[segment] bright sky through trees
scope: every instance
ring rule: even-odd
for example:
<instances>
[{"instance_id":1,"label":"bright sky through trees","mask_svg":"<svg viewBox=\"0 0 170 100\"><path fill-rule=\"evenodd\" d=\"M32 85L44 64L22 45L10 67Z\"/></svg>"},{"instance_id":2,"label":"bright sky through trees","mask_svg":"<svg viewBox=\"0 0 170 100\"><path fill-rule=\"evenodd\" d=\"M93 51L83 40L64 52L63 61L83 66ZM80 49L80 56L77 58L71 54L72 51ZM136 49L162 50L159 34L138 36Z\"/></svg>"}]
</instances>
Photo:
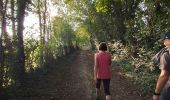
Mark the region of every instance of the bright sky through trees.
<instances>
[{"instance_id":1,"label":"bright sky through trees","mask_svg":"<svg viewBox=\"0 0 170 100\"><path fill-rule=\"evenodd\" d=\"M24 21L25 31L24 29L25 37L23 38L30 38L28 37L32 38L39 39L40 32L39 31L39 22L38 15L32 14L34 13L29 12L28 16L25 17L25 23ZM50 13L51 18L52 18L57 15L57 11L58 11L57 7L54 7L52 4L49 9L48 9Z\"/></svg>"},{"instance_id":2,"label":"bright sky through trees","mask_svg":"<svg viewBox=\"0 0 170 100\"><path fill-rule=\"evenodd\" d=\"M39 22L38 15L36 15L36 14L29 11L26 13L29 13L25 16L24 27L25 27L24 32L24 39L29 38L39 39L40 32L39 31ZM51 18L52 18L57 15L59 7L58 9L58 7L53 5L50 3L51 6L49 8L49 10L48 8ZM12 36L11 27L12 26L7 26L7 31L10 36Z\"/></svg>"},{"instance_id":3,"label":"bright sky through trees","mask_svg":"<svg viewBox=\"0 0 170 100\"><path fill-rule=\"evenodd\" d=\"M33 14L29 14L26 18L25 16L25 23L24 21L25 31L24 29L25 37L23 38L27 38L31 36L31 38L38 38L39 36L39 30L38 17L37 16Z\"/></svg>"}]
</instances>

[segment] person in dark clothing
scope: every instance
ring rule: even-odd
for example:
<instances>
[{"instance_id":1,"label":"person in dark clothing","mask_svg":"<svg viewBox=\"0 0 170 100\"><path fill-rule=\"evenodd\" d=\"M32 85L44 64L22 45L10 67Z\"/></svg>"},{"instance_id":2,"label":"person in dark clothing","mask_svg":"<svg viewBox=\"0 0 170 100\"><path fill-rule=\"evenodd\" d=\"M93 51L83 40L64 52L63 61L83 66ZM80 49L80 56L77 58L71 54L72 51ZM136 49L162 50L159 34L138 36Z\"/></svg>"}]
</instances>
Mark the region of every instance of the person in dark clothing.
<instances>
[{"instance_id":1,"label":"person in dark clothing","mask_svg":"<svg viewBox=\"0 0 170 100\"><path fill-rule=\"evenodd\" d=\"M153 100L170 100L170 81L169 77L170 73L170 32L169 32L165 34L163 40L163 42L165 46L166 47L162 49L151 59L154 61L158 63L160 63L160 68L161 72L158 78L157 82L156 87L153 94Z\"/></svg>"}]
</instances>

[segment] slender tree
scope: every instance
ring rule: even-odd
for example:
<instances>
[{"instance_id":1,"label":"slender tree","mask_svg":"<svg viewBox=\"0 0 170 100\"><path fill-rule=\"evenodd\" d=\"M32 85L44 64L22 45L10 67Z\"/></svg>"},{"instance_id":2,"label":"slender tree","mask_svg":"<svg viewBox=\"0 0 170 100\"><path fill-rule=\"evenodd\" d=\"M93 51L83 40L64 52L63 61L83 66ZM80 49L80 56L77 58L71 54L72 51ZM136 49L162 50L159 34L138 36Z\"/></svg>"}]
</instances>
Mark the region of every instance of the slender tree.
<instances>
[{"instance_id":1,"label":"slender tree","mask_svg":"<svg viewBox=\"0 0 170 100\"><path fill-rule=\"evenodd\" d=\"M3 50L2 41L3 29L1 28L0 38L0 96L2 96L2 91L3 77L3 72L4 60L3 62L4 58L3 52L4 54ZM2 27L3 13L3 2L4 1L0 0L0 16L1 20L0 18L1 24L1 26Z\"/></svg>"},{"instance_id":2,"label":"slender tree","mask_svg":"<svg viewBox=\"0 0 170 100\"><path fill-rule=\"evenodd\" d=\"M44 51L45 49L45 56L47 56L47 0L44 0L43 6L44 4L43 15L43 42L45 43L43 43L45 46Z\"/></svg>"},{"instance_id":3,"label":"slender tree","mask_svg":"<svg viewBox=\"0 0 170 100\"><path fill-rule=\"evenodd\" d=\"M43 64L43 45L44 47L43 43L44 39L43 41L44 38L43 37L42 26L43 28L42 23L42 0L38 0L38 12L39 20L39 24L40 38L40 65L42 68Z\"/></svg>"},{"instance_id":4,"label":"slender tree","mask_svg":"<svg viewBox=\"0 0 170 100\"><path fill-rule=\"evenodd\" d=\"M5 63L4 48L3 44L4 42L4 36L7 32L6 27L7 22L6 24L6 16L7 8L8 0L5 0L3 4L3 0L0 0L0 10L1 24L1 31L0 35L1 33L0 38L0 96L1 98L4 92L3 90L3 86L4 78L3 80L4 74L4 69Z\"/></svg>"},{"instance_id":5,"label":"slender tree","mask_svg":"<svg viewBox=\"0 0 170 100\"><path fill-rule=\"evenodd\" d=\"M11 16L12 26L12 30L13 36L16 36L16 31L15 18L15 5L14 7L15 3L15 0L11 0L10 4L11 2Z\"/></svg>"},{"instance_id":6,"label":"slender tree","mask_svg":"<svg viewBox=\"0 0 170 100\"><path fill-rule=\"evenodd\" d=\"M17 49L18 49L17 51L18 67L17 69L18 71L17 77L20 84L22 85L24 80L25 70L25 57L24 48L23 33L24 27L23 23L24 23L25 12L27 1L28 0L18 0L18 4L17 19L17 25L18 23L17 30L17 36L18 42Z\"/></svg>"}]
</instances>

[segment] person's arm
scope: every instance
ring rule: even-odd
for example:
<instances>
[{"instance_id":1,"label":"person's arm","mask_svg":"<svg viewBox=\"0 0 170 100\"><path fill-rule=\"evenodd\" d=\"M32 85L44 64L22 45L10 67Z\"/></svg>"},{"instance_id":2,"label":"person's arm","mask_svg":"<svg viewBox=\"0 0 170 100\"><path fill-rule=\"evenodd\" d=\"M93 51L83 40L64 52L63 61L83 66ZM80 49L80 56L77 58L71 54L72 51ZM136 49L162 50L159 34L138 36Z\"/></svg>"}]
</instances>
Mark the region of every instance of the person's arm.
<instances>
[{"instance_id":1,"label":"person's arm","mask_svg":"<svg viewBox=\"0 0 170 100\"><path fill-rule=\"evenodd\" d=\"M158 100L158 98L162 90L166 84L169 78L170 70L169 71L170 63L170 57L169 53L165 53L161 56L160 60L160 64L161 72L157 81L156 87L154 92L153 99L154 100Z\"/></svg>"},{"instance_id":2,"label":"person's arm","mask_svg":"<svg viewBox=\"0 0 170 100\"><path fill-rule=\"evenodd\" d=\"M95 55L94 58L94 80L97 80L97 76L98 64L96 57L96 53Z\"/></svg>"},{"instance_id":3,"label":"person's arm","mask_svg":"<svg viewBox=\"0 0 170 100\"><path fill-rule=\"evenodd\" d=\"M162 69L159 77L157 81L155 92L156 93L160 93L163 88L167 82L169 78L169 72L167 70L163 69Z\"/></svg>"},{"instance_id":4,"label":"person's arm","mask_svg":"<svg viewBox=\"0 0 170 100\"><path fill-rule=\"evenodd\" d=\"M169 78L169 72L167 70L163 69L162 69L159 77L157 81L156 88L153 96L153 100L158 100L160 94L162 90L167 82Z\"/></svg>"}]
</instances>

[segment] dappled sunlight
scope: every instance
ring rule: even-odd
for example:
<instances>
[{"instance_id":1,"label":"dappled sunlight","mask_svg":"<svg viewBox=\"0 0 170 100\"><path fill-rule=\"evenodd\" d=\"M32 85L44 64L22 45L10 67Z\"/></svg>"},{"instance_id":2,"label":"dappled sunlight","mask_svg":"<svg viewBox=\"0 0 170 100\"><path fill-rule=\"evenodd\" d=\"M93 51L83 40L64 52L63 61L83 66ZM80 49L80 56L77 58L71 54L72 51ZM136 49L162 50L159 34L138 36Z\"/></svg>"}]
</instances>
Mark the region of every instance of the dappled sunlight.
<instances>
[{"instance_id":1,"label":"dappled sunlight","mask_svg":"<svg viewBox=\"0 0 170 100\"><path fill-rule=\"evenodd\" d=\"M159 43L160 35L168 31L170 24L170 13L169 0L158 0L154 1L140 0L0 0L0 100L50 100L95 100L95 90L93 77L94 58L94 54L98 52L99 44L104 41L107 45L107 52L112 55L112 60L111 69L113 80L111 80L112 86L111 91L113 92L112 96L116 100L125 100L125 98L129 98L129 100L149 100L147 96L151 96L155 85L156 85L156 78L160 71L159 66L151 61L152 56L163 47L163 43Z\"/></svg>"}]
</instances>

